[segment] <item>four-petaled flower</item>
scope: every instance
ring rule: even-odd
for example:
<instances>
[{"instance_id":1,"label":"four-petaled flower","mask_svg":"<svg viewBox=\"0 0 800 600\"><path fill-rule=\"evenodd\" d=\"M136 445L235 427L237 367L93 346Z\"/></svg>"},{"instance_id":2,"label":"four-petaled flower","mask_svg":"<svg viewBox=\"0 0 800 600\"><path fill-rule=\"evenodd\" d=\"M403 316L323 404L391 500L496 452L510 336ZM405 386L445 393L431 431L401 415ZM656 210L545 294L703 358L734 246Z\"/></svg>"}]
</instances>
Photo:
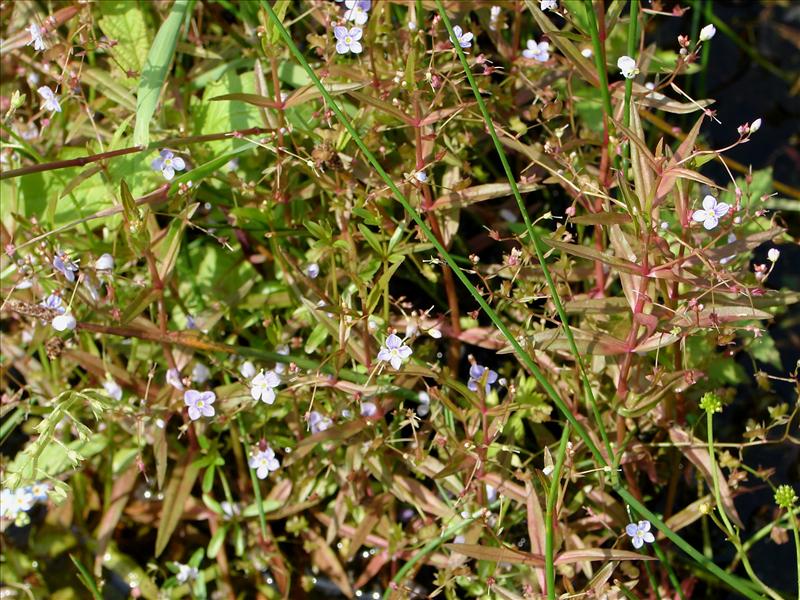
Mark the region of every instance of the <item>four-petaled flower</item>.
<instances>
[{"instance_id":1,"label":"four-petaled flower","mask_svg":"<svg viewBox=\"0 0 800 600\"><path fill-rule=\"evenodd\" d=\"M405 345L400 337L393 333L387 337L385 344L381 348L377 356L378 361L389 362L396 371L401 367L403 361L412 355L412 350L409 346Z\"/></svg>"},{"instance_id":2,"label":"four-petaled flower","mask_svg":"<svg viewBox=\"0 0 800 600\"><path fill-rule=\"evenodd\" d=\"M263 450L259 450L252 455L249 461L250 468L255 469L258 479L266 479L271 471L275 471L280 468L280 464L273 450L268 446Z\"/></svg>"},{"instance_id":3,"label":"four-petaled flower","mask_svg":"<svg viewBox=\"0 0 800 600\"><path fill-rule=\"evenodd\" d=\"M720 219L728 213L730 206L724 202L718 202L717 199L710 195L706 195L702 202L703 208L695 211L692 216L692 219L697 222L702 222L705 229L710 230L714 229L718 224Z\"/></svg>"},{"instance_id":4,"label":"four-petaled flower","mask_svg":"<svg viewBox=\"0 0 800 600\"><path fill-rule=\"evenodd\" d=\"M357 25L364 25L368 19L368 12L371 7L371 0L345 0L345 5L348 10L344 13L344 18L348 21L352 21Z\"/></svg>"},{"instance_id":5,"label":"four-petaled flower","mask_svg":"<svg viewBox=\"0 0 800 600\"><path fill-rule=\"evenodd\" d=\"M277 373L271 370L267 371L262 370L251 380L251 395L254 400L260 400L267 404L273 404L275 400L275 389L281 382L280 378Z\"/></svg>"},{"instance_id":6,"label":"four-petaled flower","mask_svg":"<svg viewBox=\"0 0 800 600\"><path fill-rule=\"evenodd\" d=\"M59 314L63 314L67 311L62 305L62 298L56 294L51 294L44 300L39 304L44 307L53 310Z\"/></svg>"},{"instance_id":7,"label":"four-petaled flower","mask_svg":"<svg viewBox=\"0 0 800 600\"><path fill-rule=\"evenodd\" d=\"M47 86L40 86L37 91L44 101L41 107L45 110L49 110L52 112L61 112L61 109L58 96Z\"/></svg>"},{"instance_id":8,"label":"four-petaled flower","mask_svg":"<svg viewBox=\"0 0 800 600\"><path fill-rule=\"evenodd\" d=\"M188 413L191 420L198 420L201 416L212 417L216 414L213 405L216 399L215 393L212 391L201 392L191 389L184 392L184 402L188 409Z\"/></svg>"},{"instance_id":9,"label":"four-petaled flower","mask_svg":"<svg viewBox=\"0 0 800 600\"><path fill-rule=\"evenodd\" d=\"M467 48L471 47L474 36L472 32L464 32L460 26L456 25L453 28L454 37L451 37L451 41L455 46L456 42L461 48Z\"/></svg>"},{"instance_id":10,"label":"four-petaled flower","mask_svg":"<svg viewBox=\"0 0 800 600\"><path fill-rule=\"evenodd\" d=\"M48 492L52 489L52 485L47 482L35 482L30 486L24 489L29 493L30 493L34 501L45 502L48 500Z\"/></svg>"},{"instance_id":11,"label":"four-petaled flower","mask_svg":"<svg viewBox=\"0 0 800 600\"><path fill-rule=\"evenodd\" d=\"M546 40L538 43L534 40L527 40L527 48L522 53L525 58L533 59L543 63L549 60L549 44Z\"/></svg>"},{"instance_id":12,"label":"four-petaled flower","mask_svg":"<svg viewBox=\"0 0 800 600\"><path fill-rule=\"evenodd\" d=\"M336 39L336 51L340 54L346 54L349 52L356 54L360 54L363 49L362 45L359 40L361 39L363 32L360 27L353 27L348 30L345 26L336 26L334 29L334 35Z\"/></svg>"},{"instance_id":13,"label":"four-petaled flower","mask_svg":"<svg viewBox=\"0 0 800 600\"><path fill-rule=\"evenodd\" d=\"M28 511L33 507L34 501L34 497L28 488L18 488L15 490L4 488L0 494L0 516L4 516L9 519L15 520L19 513Z\"/></svg>"},{"instance_id":14,"label":"four-petaled flower","mask_svg":"<svg viewBox=\"0 0 800 600\"><path fill-rule=\"evenodd\" d=\"M64 275L65 278L70 282L75 282L75 274L79 269L78 265L73 261L62 251L58 251L54 257L52 264L53 268Z\"/></svg>"},{"instance_id":15,"label":"four-petaled flower","mask_svg":"<svg viewBox=\"0 0 800 600\"><path fill-rule=\"evenodd\" d=\"M544 11L547 10L556 10L558 7L558 0L540 0L540 10Z\"/></svg>"},{"instance_id":16,"label":"four-petaled flower","mask_svg":"<svg viewBox=\"0 0 800 600\"><path fill-rule=\"evenodd\" d=\"M112 255L108 253L105 253L99 257L95 263L95 269L99 271L109 271L113 270L114 266L114 259Z\"/></svg>"},{"instance_id":17,"label":"four-petaled flower","mask_svg":"<svg viewBox=\"0 0 800 600\"><path fill-rule=\"evenodd\" d=\"M634 59L628 56L622 56L617 60L617 65L620 70L622 75L626 78L631 79L635 77L639 72L639 70Z\"/></svg>"},{"instance_id":18,"label":"four-petaled flower","mask_svg":"<svg viewBox=\"0 0 800 600\"><path fill-rule=\"evenodd\" d=\"M176 171L181 171L185 169L185 162L181 157L176 157L172 151L165 149L160 151L160 156L152 161L151 165L153 170L157 171L161 171L166 180L172 180Z\"/></svg>"},{"instance_id":19,"label":"four-petaled flower","mask_svg":"<svg viewBox=\"0 0 800 600\"><path fill-rule=\"evenodd\" d=\"M31 40L25 45L29 45L33 44L35 51L40 51L45 50L45 46L42 35L43 31L36 23L32 23L30 27L26 29L31 34Z\"/></svg>"},{"instance_id":20,"label":"four-petaled flower","mask_svg":"<svg viewBox=\"0 0 800 600\"><path fill-rule=\"evenodd\" d=\"M481 365L473 364L470 369L469 373L470 377L468 383L468 388L472 391L477 391L479 383L483 381L485 375L485 392L488 394L492 385L497 381L498 375L495 371L488 369Z\"/></svg>"},{"instance_id":21,"label":"four-petaled flower","mask_svg":"<svg viewBox=\"0 0 800 600\"><path fill-rule=\"evenodd\" d=\"M308 416L308 422L310 431L314 434L324 431L331 427L333 423L331 419L322 415L316 411L312 411Z\"/></svg>"},{"instance_id":22,"label":"four-petaled flower","mask_svg":"<svg viewBox=\"0 0 800 600\"><path fill-rule=\"evenodd\" d=\"M632 543L635 548L640 549L645 543L652 543L656 540L651 532L650 533L651 524L648 520L644 520L637 523L631 523L626 526L625 530L627 535L632 538Z\"/></svg>"}]
</instances>

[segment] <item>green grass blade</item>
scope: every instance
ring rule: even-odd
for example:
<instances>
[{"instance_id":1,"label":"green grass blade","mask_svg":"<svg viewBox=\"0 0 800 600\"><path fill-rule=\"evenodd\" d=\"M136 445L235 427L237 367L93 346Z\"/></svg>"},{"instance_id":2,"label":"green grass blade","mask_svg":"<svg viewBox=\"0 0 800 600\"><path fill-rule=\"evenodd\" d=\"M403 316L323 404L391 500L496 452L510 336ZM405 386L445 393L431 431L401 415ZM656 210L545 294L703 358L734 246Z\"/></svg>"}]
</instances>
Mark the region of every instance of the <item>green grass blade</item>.
<instances>
[{"instance_id":1,"label":"green grass blade","mask_svg":"<svg viewBox=\"0 0 800 600\"><path fill-rule=\"evenodd\" d=\"M137 94L136 120L134 132L134 145L145 146L149 145L149 127L158 104L162 87L166 77L169 66L173 58L181 25L188 10L189 0L175 0L169 15L160 28L148 53L146 62L141 76Z\"/></svg>"}]
</instances>

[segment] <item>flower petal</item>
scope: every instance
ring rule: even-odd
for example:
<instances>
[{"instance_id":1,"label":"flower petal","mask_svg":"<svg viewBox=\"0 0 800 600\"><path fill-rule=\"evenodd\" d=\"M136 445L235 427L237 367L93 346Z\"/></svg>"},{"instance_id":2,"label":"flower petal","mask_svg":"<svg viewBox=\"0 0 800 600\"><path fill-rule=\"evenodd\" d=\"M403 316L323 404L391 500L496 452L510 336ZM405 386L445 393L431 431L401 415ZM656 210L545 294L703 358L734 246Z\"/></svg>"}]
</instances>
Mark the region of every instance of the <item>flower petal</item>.
<instances>
[{"instance_id":1,"label":"flower petal","mask_svg":"<svg viewBox=\"0 0 800 600\"><path fill-rule=\"evenodd\" d=\"M343 40L347 36L348 32L347 28L342 26L335 26L334 29L334 34L337 40ZM337 49L338 51L338 44Z\"/></svg>"},{"instance_id":2,"label":"flower petal","mask_svg":"<svg viewBox=\"0 0 800 600\"><path fill-rule=\"evenodd\" d=\"M717 204L717 199L710 195L706 195L702 202L703 208L709 211L714 211Z\"/></svg>"},{"instance_id":3,"label":"flower petal","mask_svg":"<svg viewBox=\"0 0 800 600\"><path fill-rule=\"evenodd\" d=\"M175 174L174 168L170 166L166 166L162 169L162 173L167 180L172 180Z\"/></svg>"},{"instance_id":4,"label":"flower petal","mask_svg":"<svg viewBox=\"0 0 800 600\"><path fill-rule=\"evenodd\" d=\"M190 406L188 410L188 413L191 420L194 421L199 419L201 415L199 409L195 406Z\"/></svg>"},{"instance_id":5,"label":"flower petal","mask_svg":"<svg viewBox=\"0 0 800 600\"><path fill-rule=\"evenodd\" d=\"M353 40L356 41L361 39L363 34L363 30L359 27L354 27L350 29L349 33Z\"/></svg>"},{"instance_id":6,"label":"flower petal","mask_svg":"<svg viewBox=\"0 0 800 600\"><path fill-rule=\"evenodd\" d=\"M730 208L728 204L724 202L719 202L721 203L717 203L714 209L714 212L717 218L721 218L725 216L728 212Z\"/></svg>"},{"instance_id":7,"label":"flower petal","mask_svg":"<svg viewBox=\"0 0 800 600\"><path fill-rule=\"evenodd\" d=\"M702 209L695 210L692 216L692 219L697 222L702 222L706 220L708 214L706 210Z\"/></svg>"},{"instance_id":8,"label":"flower petal","mask_svg":"<svg viewBox=\"0 0 800 600\"><path fill-rule=\"evenodd\" d=\"M172 165L176 171L181 171L185 169L185 162L182 158L178 157L175 157L172 161Z\"/></svg>"},{"instance_id":9,"label":"flower petal","mask_svg":"<svg viewBox=\"0 0 800 600\"><path fill-rule=\"evenodd\" d=\"M358 54L362 53L363 48L361 43L357 41L353 41L350 45L350 49L353 53Z\"/></svg>"},{"instance_id":10,"label":"flower petal","mask_svg":"<svg viewBox=\"0 0 800 600\"><path fill-rule=\"evenodd\" d=\"M711 230L715 228L718 224L718 219L715 214L711 213L707 213L705 221L703 223L704 228L707 230Z\"/></svg>"},{"instance_id":11,"label":"flower petal","mask_svg":"<svg viewBox=\"0 0 800 600\"><path fill-rule=\"evenodd\" d=\"M637 536L636 536L632 538L632 543L635 548L640 549L644 544L644 543L643 539Z\"/></svg>"},{"instance_id":12,"label":"flower petal","mask_svg":"<svg viewBox=\"0 0 800 600\"><path fill-rule=\"evenodd\" d=\"M395 370L399 370L402 365L402 359L398 356L396 355L391 358L390 362L392 366Z\"/></svg>"},{"instance_id":13,"label":"flower petal","mask_svg":"<svg viewBox=\"0 0 800 600\"><path fill-rule=\"evenodd\" d=\"M631 537L635 536L637 531L638 531L637 525L634 523L630 523L626 526L625 530L627 535Z\"/></svg>"},{"instance_id":14,"label":"flower petal","mask_svg":"<svg viewBox=\"0 0 800 600\"><path fill-rule=\"evenodd\" d=\"M655 540L654 536L651 532L647 531L649 532L645 532L642 539L646 542L649 543L653 543Z\"/></svg>"}]
</instances>

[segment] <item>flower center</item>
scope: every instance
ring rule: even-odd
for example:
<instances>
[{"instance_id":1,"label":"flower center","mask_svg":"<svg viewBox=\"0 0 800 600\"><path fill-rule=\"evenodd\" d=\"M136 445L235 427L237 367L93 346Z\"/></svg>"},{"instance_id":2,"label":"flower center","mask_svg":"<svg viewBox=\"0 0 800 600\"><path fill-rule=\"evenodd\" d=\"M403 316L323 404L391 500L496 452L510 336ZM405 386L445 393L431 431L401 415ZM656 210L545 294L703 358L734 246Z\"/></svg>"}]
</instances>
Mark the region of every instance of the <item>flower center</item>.
<instances>
[{"instance_id":1,"label":"flower center","mask_svg":"<svg viewBox=\"0 0 800 600\"><path fill-rule=\"evenodd\" d=\"M345 43L347 44L351 44L352 42L352 37L350 36L346 36L345 39Z\"/></svg>"},{"instance_id":2,"label":"flower center","mask_svg":"<svg viewBox=\"0 0 800 600\"><path fill-rule=\"evenodd\" d=\"M167 159L164 160L164 165L167 166L171 166L172 164L172 159L167 158Z\"/></svg>"},{"instance_id":3,"label":"flower center","mask_svg":"<svg viewBox=\"0 0 800 600\"><path fill-rule=\"evenodd\" d=\"M200 400L196 403L197 408L203 408L205 404L204 401Z\"/></svg>"}]
</instances>

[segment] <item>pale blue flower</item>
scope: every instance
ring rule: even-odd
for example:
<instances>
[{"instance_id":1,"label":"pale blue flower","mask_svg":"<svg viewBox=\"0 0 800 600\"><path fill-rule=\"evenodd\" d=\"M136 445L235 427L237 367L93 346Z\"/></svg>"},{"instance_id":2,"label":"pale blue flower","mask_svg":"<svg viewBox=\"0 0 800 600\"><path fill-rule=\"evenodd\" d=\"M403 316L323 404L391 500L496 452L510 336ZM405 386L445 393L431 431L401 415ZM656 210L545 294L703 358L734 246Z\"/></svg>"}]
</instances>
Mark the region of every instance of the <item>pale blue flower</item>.
<instances>
[{"instance_id":1,"label":"pale blue flower","mask_svg":"<svg viewBox=\"0 0 800 600\"><path fill-rule=\"evenodd\" d=\"M403 344L403 340L395 334L392 334L387 337L385 344L381 347L377 356L377 360L390 363L395 370L400 369L403 361L411 356L413 352L411 348L407 345Z\"/></svg>"},{"instance_id":2,"label":"pale blue flower","mask_svg":"<svg viewBox=\"0 0 800 600\"><path fill-rule=\"evenodd\" d=\"M549 50L549 44L546 40L538 43L534 40L527 40L527 48L522 53L525 58L533 59L540 62L545 62L550 59Z\"/></svg>"},{"instance_id":3,"label":"pale blue flower","mask_svg":"<svg viewBox=\"0 0 800 600\"><path fill-rule=\"evenodd\" d=\"M456 37L451 37L451 41L455 46L456 42L460 47L465 49L471 47L474 36L472 32L464 32L460 26L457 25L453 27L453 31Z\"/></svg>"},{"instance_id":4,"label":"pale blue flower","mask_svg":"<svg viewBox=\"0 0 800 600\"><path fill-rule=\"evenodd\" d=\"M496 372L478 364L473 364L470 369L469 373L470 377L468 383L468 388L472 391L478 391L478 384L483 381L485 385L485 392L488 394L492 385L497 381L498 375ZM485 376L485 381L482 380Z\"/></svg>"},{"instance_id":5,"label":"pale blue flower","mask_svg":"<svg viewBox=\"0 0 800 600\"><path fill-rule=\"evenodd\" d=\"M201 416L208 417L214 417L215 411L213 404L216 399L215 393L212 391L200 392L196 390L187 390L184 394L184 402L188 409L188 413L191 420L198 420Z\"/></svg>"},{"instance_id":6,"label":"pale blue flower","mask_svg":"<svg viewBox=\"0 0 800 600\"><path fill-rule=\"evenodd\" d=\"M178 572L176 575L176 579L179 583L184 584L197 578L199 574L199 571L197 567L193 567L188 565L179 563L175 563L178 568Z\"/></svg>"},{"instance_id":7,"label":"pale blue flower","mask_svg":"<svg viewBox=\"0 0 800 600\"><path fill-rule=\"evenodd\" d=\"M706 230L713 230L718 224L720 219L726 215L729 211L730 207L726 202L718 202L712 195L706 195L702 202L703 208L693 212L692 219L696 222L702 222Z\"/></svg>"},{"instance_id":8,"label":"pale blue flower","mask_svg":"<svg viewBox=\"0 0 800 600\"><path fill-rule=\"evenodd\" d=\"M265 403L270 405L274 403L276 395L275 389L280 385L281 381L279 375L272 370L266 371L262 370L259 374L254 377L251 382L251 395L254 400L260 400Z\"/></svg>"},{"instance_id":9,"label":"pale blue flower","mask_svg":"<svg viewBox=\"0 0 800 600\"><path fill-rule=\"evenodd\" d=\"M333 423L330 418L324 416L316 411L312 411L308 417L309 430L314 434L324 431L331 427Z\"/></svg>"},{"instance_id":10,"label":"pale blue flower","mask_svg":"<svg viewBox=\"0 0 800 600\"><path fill-rule=\"evenodd\" d=\"M348 21L353 21L355 24L360 26L365 24L368 19L368 13L371 8L371 0L345 0L345 5L347 9L343 17Z\"/></svg>"},{"instance_id":11,"label":"pale blue flower","mask_svg":"<svg viewBox=\"0 0 800 600\"><path fill-rule=\"evenodd\" d=\"M36 482L24 489L32 496L34 501L41 502L46 502L48 499L48 493L52 488L52 484L45 482Z\"/></svg>"},{"instance_id":12,"label":"pale blue flower","mask_svg":"<svg viewBox=\"0 0 800 600\"><path fill-rule=\"evenodd\" d=\"M359 40L362 38L363 32L360 27L353 27L348 30L345 26L336 26L334 29L334 35L336 39L336 51L340 54L346 54L349 52L356 54L360 54L363 49L362 45Z\"/></svg>"},{"instance_id":13,"label":"pale blue flower","mask_svg":"<svg viewBox=\"0 0 800 600\"><path fill-rule=\"evenodd\" d=\"M56 294L50 294L45 300L40 303L40 305L56 312L59 314L63 314L66 312L66 308L62 306L63 302L61 297Z\"/></svg>"},{"instance_id":14,"label":"pale blue flower","mask_svg":"<svg viewBox=\"0 0 800 600\"><path fill-rule=\"evenodd\" d=\"M376 415L378 411L376 404L372 402L362 402L360 408L361 416L365 417L370 418Z\"/></svg>"},{"instance_id":15,"label":"pale blue flower","mask_svg":"<svg viewBox=\"0 0 800 600\"><path fill-rule=\"evenodd\" d=\"M66 279L70 282L75 282L75 274L79 269L77 263L73 261L62 251L58 251L53 260L52 265L55 270L63 274Z\"/></svg>"},{"instance_id":16,"label":"pale blue flower","mask_svg":"<svg viewBox=\"0 0 800 600\"><path fill-rule=\"evenodd\" d=\"M263 450L258 450L250 457L249 462L250 468L255 469L258 479L266 479L271 471L273 472L280 468L280 464L273 450L268 446Z\"/></svg>"},{"instance_id":17,"label":"pale blue flower","mask_svg":"<svg viewBox=\"0 0 800 600\"><path fill-rule=\"evenodd\" d=\"M637 523L631 523L627 525L625 530L627 535L632 538L632 543L635 548L640 549L645 543L652 543L656 540L650 531L651 527L651 522L644 520Z\"/></svg>"},{"instance_id":18,"label":"pale blue flower","mask_svg":"<svg viewBox=\"0 0 800 600\"><path fill-rule=\"evenodd\" d=\"M61 112L61 108L59 102L60 98L47 86L40 86L37 90L43 101L42 106L42 110L49 110L52 112Z\"/></svg>"},{"instance_id":19,"label":"pale blue flower","mask_svg":"<svg viewBox=\"0 0 800 600\"><path fill-rule=\"evenodd\" d=\"M152 161L151 165L153 170L161 171L166 180L172 180L176 171L181 171L185 169L185 161L181 158L174 155L174 153L165 149L160 152L160 156Z\"/></svg>"},{"instance_id":20,"label":"pale blue flower","mask_svg":"<svg viewBox=\"0 0 800 600\"><path fill-rule=\"evenodd\" d=\"M44 32L36 23L32 23L29 28L25 29L31 34L31 40L25 45L29 45L33 44L35 51L42 51L46 48L42 37Z\"/></svg>"}]
</instances>

